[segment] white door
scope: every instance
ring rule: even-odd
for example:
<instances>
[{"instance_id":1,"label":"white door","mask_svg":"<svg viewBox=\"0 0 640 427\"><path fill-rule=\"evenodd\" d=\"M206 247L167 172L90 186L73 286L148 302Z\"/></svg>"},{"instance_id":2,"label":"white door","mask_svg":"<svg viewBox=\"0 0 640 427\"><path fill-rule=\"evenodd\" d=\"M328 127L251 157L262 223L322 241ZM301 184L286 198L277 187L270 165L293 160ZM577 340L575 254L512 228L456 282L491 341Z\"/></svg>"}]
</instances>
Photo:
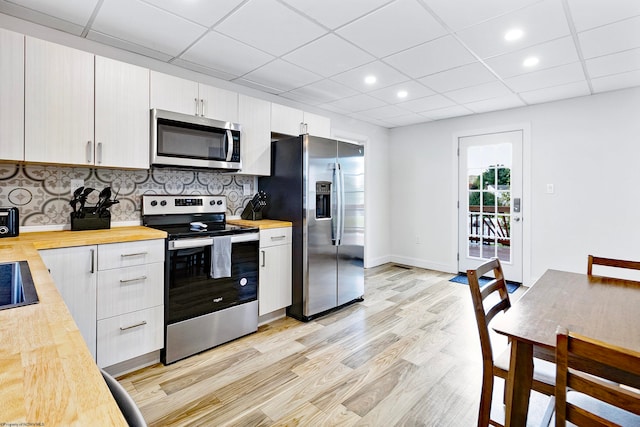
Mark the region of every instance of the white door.
<instances>
[{"instance_id":1,"label":"white door","mask_svg":"<svg viewBox=\"0 0 640 427\"><path fill-rule=\"evenodd\" d=\"M459 238L458 251L459 255L458 268L462 273L469 269L474 269L487 260L496 257L500 259L507 280L518 282L522 282L522 223L521 219L522 203L522 157L523 131L515 131L459 137Z\"/></svg>"}]
</instances>

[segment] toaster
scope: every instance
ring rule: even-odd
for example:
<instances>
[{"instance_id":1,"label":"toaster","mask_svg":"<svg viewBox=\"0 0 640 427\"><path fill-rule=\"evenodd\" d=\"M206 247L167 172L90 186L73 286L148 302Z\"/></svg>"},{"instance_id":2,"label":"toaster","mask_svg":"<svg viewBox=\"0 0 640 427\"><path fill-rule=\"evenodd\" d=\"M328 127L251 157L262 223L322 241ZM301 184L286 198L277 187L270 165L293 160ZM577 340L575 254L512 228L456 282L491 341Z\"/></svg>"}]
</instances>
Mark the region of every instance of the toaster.
<instances>
[{"instance_id":1,"label":"toaster","mask_svg":"<svg viewBox=\"0 0 640 427\"><path fill-rule=\"evenodd\" d=\"M0 207L0 237L15 237L19 235L19 212L17 207L2 208Z\"/></svg>"}]
</instances>

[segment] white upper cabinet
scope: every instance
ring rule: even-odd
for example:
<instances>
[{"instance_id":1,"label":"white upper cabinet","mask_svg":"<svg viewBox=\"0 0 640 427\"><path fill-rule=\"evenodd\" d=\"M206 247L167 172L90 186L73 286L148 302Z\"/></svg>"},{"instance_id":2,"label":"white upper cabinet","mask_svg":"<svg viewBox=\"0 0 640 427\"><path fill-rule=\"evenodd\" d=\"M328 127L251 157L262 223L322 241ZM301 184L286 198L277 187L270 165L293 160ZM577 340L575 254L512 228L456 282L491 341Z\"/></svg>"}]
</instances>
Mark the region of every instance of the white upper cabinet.
<instances>
[{"instance_id":1,"label":"white upper cabinet","mask_svg":"<svg viewBox=\"0 0 640 427\"><path fill-rule=\"evenodd\" d=\"M94 164L94 55L81 51L45 41L26 37L25 60L25 161L67 164Z\"/></svg>"},{"instance_id":2,"label":"white upper cabinet","mask_svg":"<svg viewBox=\"0 0 640 427\"><path fill-rule=\"evenodd\" d=\"M148 69L101 57L95 56L95 136L96 147L95 164L101 166L147 169L149 165L149 125L150 121L149 104L149 73Z\"/></svg>"},{"instance_id":3,"label":"white upper cabinet","mask_svg":"<svg viewBox=\"0 0 640 427\"><path fill-rule=\"evenodd\" d=\"M239 121L242 130L241 137L242 170L238 173L249 175L262 175L266 176L270 175L271 131L271 103L263 100L240 94L239 97Z\"/></svg>"},{"instance_id":4,"label":"white upper cabinet","mask_svg":"<svg viewBox=\"0 0 640 427\"><path fill-rule=\"evenodd\" d=\"M0 150L0 160L24 160L24 35L0 29L0 94Z\"/></svg>"},{"instance_id":5,"label":"white upper cabinet","mask_svg":"<svg viewBox=\"0 0 640 427\"><path fill-rule=\"evenodd\" d=\"M153 71L150 71L150 108L154 108L186 114L195 115L199 115L200 104L199 104L198 83L193 81Z\"/></svg>"},{"instance_id":6,"label":"white upper cabinet","mask_svg":"<svg viewBox=\"0 0 640 427\"><path fill-rule=\"evenodd\" d=\"M213 119L235 123L238 123L238 93L202 84L199 84L199 94L201 102L201 115Z\"/></svg>"},{"instance_id":7,"label":"white upper cabinet","mask_svg":"<svg viewBox=\"0 0 640 427\"><path fill-rule=\"evenodd\" d=\"M223 121L238 122L238 93L210 86L185 79L153 71L150 71L150 84L151 88L150 101L150 107L179 113L202 116Z\"/></svg>"},{"instance_id":8,"label":"white upper cabinet","mask_svg":"<svg viewBox=\"0 0 640 427\"><path fill-rule=\"evenodd\" d=\"M314 114L290 107L273 103L271 111L271 131L277 133L296 136L302 134L308 133L310 135L331 138L331 126L329 118Z\"/></svg>"},{"instance_id":9,"label":"white upper cabinet","mask_svg":"<svg viewBox=\"0 0 640 427\"><path fill-rule=\"evenodd\" d=\"M303 133L302 126L304 115L303 111L283 105L273 103L271 107L271 131L277 133L288 135L297 136Z\"/></svg>"}]
</instances>

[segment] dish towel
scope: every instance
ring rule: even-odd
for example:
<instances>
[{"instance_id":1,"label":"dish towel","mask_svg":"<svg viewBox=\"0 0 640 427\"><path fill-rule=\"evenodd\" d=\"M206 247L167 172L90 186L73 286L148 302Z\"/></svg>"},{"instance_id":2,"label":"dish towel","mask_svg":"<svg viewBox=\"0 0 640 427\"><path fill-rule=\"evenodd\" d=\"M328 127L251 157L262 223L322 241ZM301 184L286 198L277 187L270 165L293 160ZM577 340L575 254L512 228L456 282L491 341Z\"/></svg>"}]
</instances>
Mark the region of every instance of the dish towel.
<instances>
[{"instance_id":1,"label":"dish towel","mask_svg":"<svg viewBox=\"0 0 640 427\"><path fill-rule=\"evenodd\" d=\"M211 250L211 275L214 279L227 277L231 277L231 236L218 236L213 238L213 242Z\"/></svg>"}]
</instances>

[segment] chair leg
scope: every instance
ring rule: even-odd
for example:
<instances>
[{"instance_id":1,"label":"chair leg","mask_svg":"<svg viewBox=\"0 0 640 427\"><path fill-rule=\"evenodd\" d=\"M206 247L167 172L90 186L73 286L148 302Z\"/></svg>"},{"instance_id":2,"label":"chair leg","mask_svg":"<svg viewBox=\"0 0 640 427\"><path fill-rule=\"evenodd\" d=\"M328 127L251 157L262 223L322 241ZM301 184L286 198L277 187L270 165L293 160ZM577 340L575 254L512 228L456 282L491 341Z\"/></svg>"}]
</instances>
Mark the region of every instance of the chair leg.
<instances>
[{"instance_id":1,"label":"chair leg","mask_svg":"<svg viewBox=\"0 0 640 427\"><path fill-rule=\"evenodd\" d=\"M483 382L480 402L478 418L478 427L487 427L490 422L490 417L492 400L493 390L493 374L491 371L490 375L483 374Z\"/></svg>"}]
</instances>

